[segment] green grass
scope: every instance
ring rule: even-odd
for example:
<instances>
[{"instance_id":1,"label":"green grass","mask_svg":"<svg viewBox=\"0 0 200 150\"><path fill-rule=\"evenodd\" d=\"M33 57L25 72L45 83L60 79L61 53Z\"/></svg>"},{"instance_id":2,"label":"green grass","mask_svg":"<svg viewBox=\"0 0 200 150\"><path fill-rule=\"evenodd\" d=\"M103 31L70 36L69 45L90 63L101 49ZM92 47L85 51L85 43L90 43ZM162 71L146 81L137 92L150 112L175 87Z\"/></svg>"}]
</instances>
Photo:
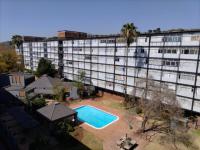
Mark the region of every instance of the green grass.
<instances>
[{"instance_id":1,"label":"green grass","mask_svg":"<svg viewBox=\"0 0 200 150\"><path fill-rule=\"evenodd\" d=\"M86 130L80 127L78 128L72 133L71 134L74 138L80 141L80 142L88 147L93 150L103 150L103 141L97 137L93 134Z\"/></svg>"}]
</instances>

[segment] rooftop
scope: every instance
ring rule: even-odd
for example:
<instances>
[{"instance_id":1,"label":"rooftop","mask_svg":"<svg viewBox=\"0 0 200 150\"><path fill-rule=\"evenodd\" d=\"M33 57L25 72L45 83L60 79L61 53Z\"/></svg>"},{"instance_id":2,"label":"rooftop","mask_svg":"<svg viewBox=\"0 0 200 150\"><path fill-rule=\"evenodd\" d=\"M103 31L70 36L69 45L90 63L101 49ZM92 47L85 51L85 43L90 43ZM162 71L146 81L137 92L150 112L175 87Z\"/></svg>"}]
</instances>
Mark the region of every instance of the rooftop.
<instances>
[{"instance_id":1,"label":"rooftop","mask_svg":"<svg viewBox=\"0 0 200 150\"><path fill-rule=\"evenodd\" d=\"M157 29L148 30L147 32L142 32L141 31L140 36L155 35L169 34L173 34L188 33L200 32L200 28L196 29L181 29L183 28L176 29L172 29L163 31L159 28L155 28ZM61 40L78 39L83 39L100 38L106 38L119 37L122 35L119 33L115 34L100 35L96 34L87 34L87 37L73 38L65 38L59 39L57 36L44 38L42 36L41 39L38 41L50 41ZM86 33L84 32L73 31L65 30L61 30L57 32L61 32L76 33ZM24 37L28 37L30 36L26 36Z\"/></svg>"},{"instance_id":2,"label":"rooftop","mask_svg":"<svg viewBox=\"0 0 200 150\"><path fill-rule=\"evenodd\" d=\"M42 76L38 79L30 84L24 89L27 91L32 89L36 89L35 92L40 92L44 94L53 94L53 89L57 86L63 86L67 88L68 88L72 85L70 83L61 81L59 78L53 78L47 75L44 75Z\"/></svg>"},{"instance_id":3,"label":"rooftop","mask_svg":"<svg viewBox=\"0 0 200 150\"><path fill-rule=\"evenodd\" d=\"M54 121L64 118L71 116L76 114L76 112L72 109L62 104L58 103L55 103L48 105L41 108L36 111L39 113L50 121Z\"/></svg>"}]
</instances>

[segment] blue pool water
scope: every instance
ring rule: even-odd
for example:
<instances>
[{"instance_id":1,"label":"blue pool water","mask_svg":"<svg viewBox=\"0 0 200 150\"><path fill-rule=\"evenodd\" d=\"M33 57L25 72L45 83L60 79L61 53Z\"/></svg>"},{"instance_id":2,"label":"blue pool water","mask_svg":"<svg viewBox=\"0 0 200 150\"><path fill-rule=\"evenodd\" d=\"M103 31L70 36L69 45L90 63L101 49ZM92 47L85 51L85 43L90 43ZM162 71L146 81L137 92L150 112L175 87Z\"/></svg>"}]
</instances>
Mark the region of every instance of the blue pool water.
<instances>
[{"instance_id":1,"label":"blue pool water","mask_svg":"<svg viewBox=\"0 0 200 150\"><path fill-rule=\"evenodd\" d=\"M80 107L75 109L76 112L78 112L78 120L79 120L86 123L91 126L98 129L103 128L108 125L117 120L118 120L118 117L103 111L103 110L98 109L94 107L86 105Z\"/></svg>"}]
</instances>

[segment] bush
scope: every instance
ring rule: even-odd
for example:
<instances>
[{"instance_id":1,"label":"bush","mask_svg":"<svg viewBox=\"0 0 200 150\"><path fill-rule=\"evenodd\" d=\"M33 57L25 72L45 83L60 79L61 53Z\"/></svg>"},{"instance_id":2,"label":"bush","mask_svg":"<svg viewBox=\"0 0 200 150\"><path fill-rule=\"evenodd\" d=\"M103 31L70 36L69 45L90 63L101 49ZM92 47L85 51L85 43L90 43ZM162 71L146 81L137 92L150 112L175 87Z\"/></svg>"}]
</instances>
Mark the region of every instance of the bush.
<instances>
[{"instance_id":1,"label":"bush","mask_svg":"<svg viewBox=\"0 0 200 150\"><path fill-rule=\"evenodd\" d=\"M46 102L44 98L40 98L39 97L35 98L33 101L32 99L32 104L35 109L38 109L46 105Z\"/></svg>"},{"instance_id":2,"label":"bush","mask_svg":"<svg viewBox=\"0 0 200 150\"><path fill-rule=\"evenodd\" d=\"M140 107L136 107L135 110L137 114L138 114L142 113L142 109Z\"/></svg>"},{"instance_id":3,"label":"bush","mask_svg":"<svg viewBox=\"0 0 200 150\"><path fill-rule=\"evenodd\" d=\"M64 100L65 92L65 88L62 86L55 86L53 90L55 95L54 94L54 98L58 101L62 102Z\"/></svg>"},{"instance_id":4,"label":"bush","mask_svg":"<svg viewBox=\"0 0 200 150\"><path fill-rule=\"evenodd\" d=\"M39 77L43 75L44 74L46 74L50 76L54 77L57 71L56 72L55 66L50 60L43 58L42 57L39 61L36 73L36 76Z\"/></svg>"}]
</instances>

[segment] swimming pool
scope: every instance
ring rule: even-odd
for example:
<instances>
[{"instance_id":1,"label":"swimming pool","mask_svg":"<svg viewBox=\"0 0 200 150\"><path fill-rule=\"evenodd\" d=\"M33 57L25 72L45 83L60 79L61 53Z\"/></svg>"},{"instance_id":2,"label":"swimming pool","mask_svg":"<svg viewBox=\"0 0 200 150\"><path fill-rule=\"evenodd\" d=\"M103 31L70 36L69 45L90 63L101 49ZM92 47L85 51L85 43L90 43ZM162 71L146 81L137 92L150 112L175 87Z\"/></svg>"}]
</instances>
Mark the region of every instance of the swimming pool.
<instances>
[{"instance_id":1,"label":"swimming pool","mask_svg":"<svg viewBox=\"0 0 200 150\"><path fill-rule=\"evenodd\" d=\"M118 120L119 118L119 117L104 111L95 107L87 105L84 105L80 107L73 109L78 113L77 117L78 115L78 120L82 121L83 122L96 129L100 129L104 128L114 122Z\"/></svg>"}]
</instances>

